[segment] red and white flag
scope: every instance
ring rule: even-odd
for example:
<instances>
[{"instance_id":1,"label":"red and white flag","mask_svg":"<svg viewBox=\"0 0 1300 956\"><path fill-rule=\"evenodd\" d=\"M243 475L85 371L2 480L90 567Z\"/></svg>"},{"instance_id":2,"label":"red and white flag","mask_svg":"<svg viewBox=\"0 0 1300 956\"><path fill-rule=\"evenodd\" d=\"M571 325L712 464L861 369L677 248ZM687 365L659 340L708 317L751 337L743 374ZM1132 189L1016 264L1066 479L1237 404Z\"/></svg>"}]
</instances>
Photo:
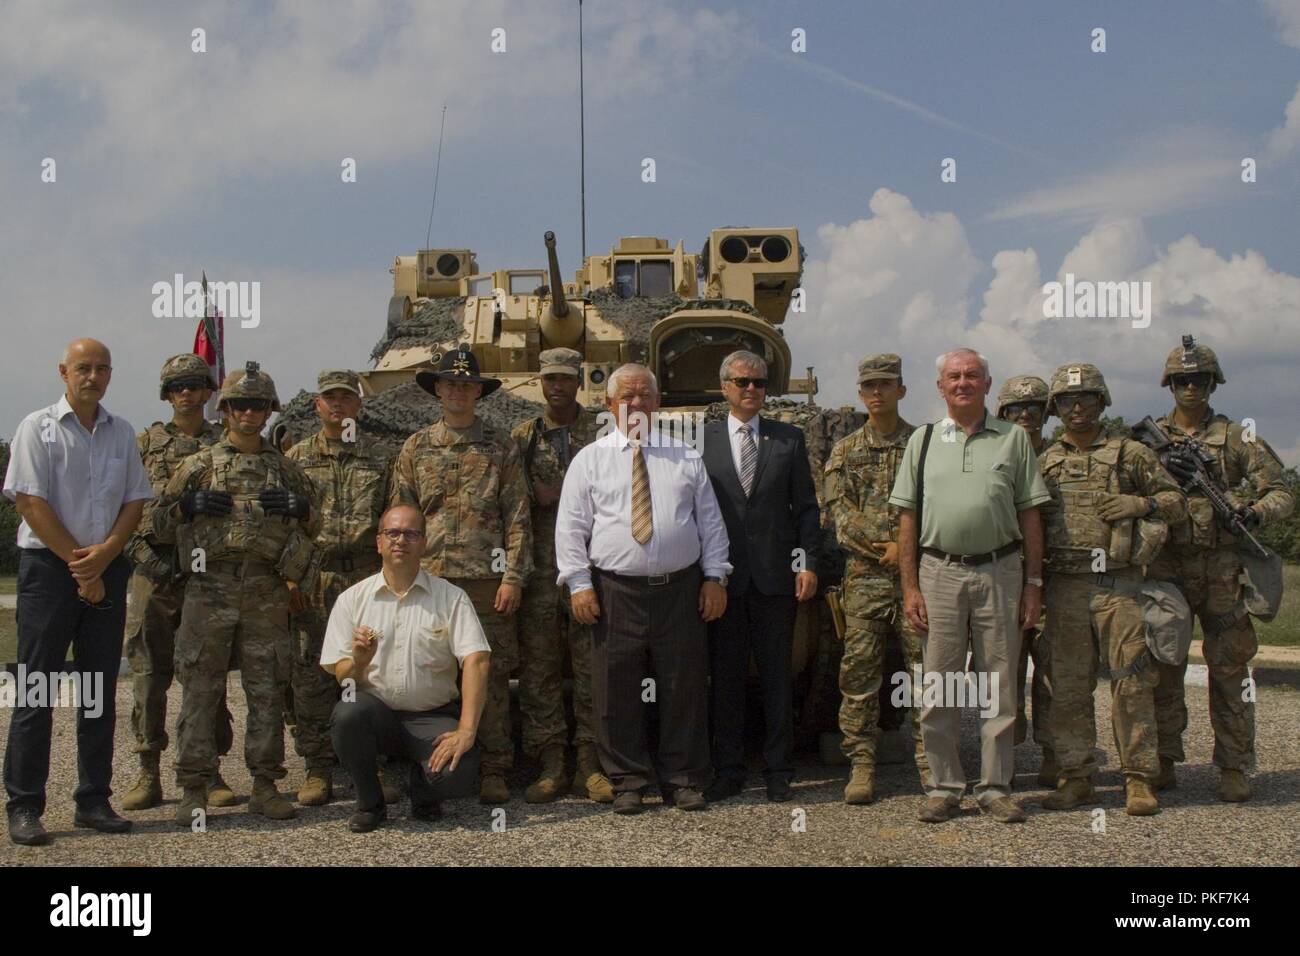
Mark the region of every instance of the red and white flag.
<instances>
[{"instance_id":1,"label":"red and white flag","mask_svg":"<svg viewBox=\"0 0 1300 956\"><path fill-rule=\"evenodd\" d=\"M221 417L217 407L219 400L219 389L225 377L224 354L224 321L220 312L212 308L208 295L207 281L205 272L203 278L203 289L205 302L204 315L197 327L194 341L193 352L203 358L218 388L209 400L206 411L208 419L217 420Z\"/></svg>"}]
</instances>

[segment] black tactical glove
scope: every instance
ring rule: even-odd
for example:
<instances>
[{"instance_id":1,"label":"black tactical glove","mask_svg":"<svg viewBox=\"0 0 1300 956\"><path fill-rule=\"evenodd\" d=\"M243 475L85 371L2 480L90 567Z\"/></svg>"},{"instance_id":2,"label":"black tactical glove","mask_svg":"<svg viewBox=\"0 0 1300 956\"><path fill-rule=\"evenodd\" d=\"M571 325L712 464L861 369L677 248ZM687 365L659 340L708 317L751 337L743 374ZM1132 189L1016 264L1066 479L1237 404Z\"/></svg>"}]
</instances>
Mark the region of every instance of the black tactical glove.
<instances>
[{"instance_id":1,"label":"black tactical glove","mask_svg":"<svg viewBox=\"0 0 1300 956\"><path fill-rule=\"evenodd\" d=\"M1243 506L1236 509L1236 515L1248 529L1259 525L1260 521L1260 517L1257 511L1253 507L1247 506Z\"/></svg>"},{"instance_id":2,"label":"black tactical glove","mask_svg":"<svg viewBox=\"0 0 1300 956\"><path fill-rule=\"evenodd\" d=\"M1190 481L1198 471L1196 460L1190 452L1174 451L1169 454L1166 467L1171 474L1181 482Z\"/></svg>"},{"instance_id":3,"label":"black tactical glove","mask_svg":"<svg viewBox=\"0 0 1300 956\"><path fill-rule=\"evenodd\" d=\"M265 513L272 515L281 515L294 518L304 519L309 515L310 505L307 499L283 488L274 488L263 490L259 496L259 501Z\"/></svg>"},{"instance_id":4,"label":"black tactical glove","mask_svg":"<svg viewBox=\"0 0 1300 956\"><path fill-rule=\"evenodd\" d=\"M233 498L226 492L211 490L190 491L182 496L179 503L183 514L189 519L193 519L197 515L207 515L219 517L231 514L233 506Z\"/></svg>"}]
</instances>

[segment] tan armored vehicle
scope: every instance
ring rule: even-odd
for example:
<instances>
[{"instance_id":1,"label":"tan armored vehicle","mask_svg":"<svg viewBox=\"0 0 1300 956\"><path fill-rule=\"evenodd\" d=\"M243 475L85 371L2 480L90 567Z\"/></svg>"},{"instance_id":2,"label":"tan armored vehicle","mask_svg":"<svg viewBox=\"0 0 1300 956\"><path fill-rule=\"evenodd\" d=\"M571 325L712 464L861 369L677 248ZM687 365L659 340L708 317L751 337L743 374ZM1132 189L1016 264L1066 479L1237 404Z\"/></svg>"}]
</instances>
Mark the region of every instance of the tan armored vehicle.
<instances>
[{"instance_id":1,"label":"tan armored vehicle","mask_svg":"<svg viewBox=\"0 0 1300 956\"><path fill-rule=\"evenodd\" d=\"M387 334L374 369L361 375L371 395L413 379L415 370L437 364L442 352L462 341L468 343L484 372L504 379L503 392L541 402L538 355L547 348L566 345L584 353L582 403L600 402L608 374L624 362L641 361L656 371L666 407L701 406L721 398L717 370L724 355L742 347L764 356L769 363L770 396L816 394L812 377L793 378L791 355L780 329L799 283L803 261L796 228L712 230L701 254L686 254L682 241L672 248L664 238L623 237L608 255L589 256L570 284L562 282L553 232L544 237L549 269L502 270L480 274L473 251L435 248L396 258Z\"/></svg>"}]
</instances>

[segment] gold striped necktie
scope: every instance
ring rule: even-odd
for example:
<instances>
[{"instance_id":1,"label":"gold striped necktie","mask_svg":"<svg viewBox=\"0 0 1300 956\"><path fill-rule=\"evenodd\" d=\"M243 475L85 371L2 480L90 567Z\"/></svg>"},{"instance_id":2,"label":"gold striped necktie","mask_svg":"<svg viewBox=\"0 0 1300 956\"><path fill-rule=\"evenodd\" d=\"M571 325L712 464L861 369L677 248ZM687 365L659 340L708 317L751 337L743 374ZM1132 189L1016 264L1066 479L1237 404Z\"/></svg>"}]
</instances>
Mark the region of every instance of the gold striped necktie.
<instances>
[{"instance_id":1,"label":"gold striped necktie","mask_svg":"<svg viewBox=\"0 0 1300 956\"><path fill-rule=\"evenodd\" d=\"M643 545L649 542L653 533L652 505L647 470L643 455L641 442L632 442L634 453L632 468L632 517L631 524L633 537L639 543Z\"/></svg>"}]
</instances>

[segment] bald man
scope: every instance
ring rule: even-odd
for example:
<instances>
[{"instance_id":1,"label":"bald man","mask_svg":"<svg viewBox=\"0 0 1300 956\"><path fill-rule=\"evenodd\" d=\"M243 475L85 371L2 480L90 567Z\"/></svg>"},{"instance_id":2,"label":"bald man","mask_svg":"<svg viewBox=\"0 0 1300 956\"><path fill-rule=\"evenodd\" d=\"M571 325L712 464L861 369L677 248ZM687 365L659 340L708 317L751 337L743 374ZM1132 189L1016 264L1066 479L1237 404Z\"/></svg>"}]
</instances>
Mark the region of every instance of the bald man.
<instances>
[{"instance_id":1,"label":"bald man","mask_svg":"<svg viewBox=\"0 0 1300 956\"><path fill-rule=\"evenodd\" d=\"M74 824L106 833L124 833L131 825L109 807L115 720L115 689L123 643L129 561L121 554L153 492L142 464L131 423L108 412L101 403L113 373L109 348L94 339L78 339L67 346L58 368L66 390L56 403L31 413L16 427L3 491L23 518L18 531L19 563L17 609L19 675L25 686L76 687L76 694L20 695L12 714L3 771L10 839L20 845L43 845L50 840L40 820L45 808L53 706L77 706L78 784ZM71 644L76 683L64 660Z\"/></svg>"}]
</instances>

